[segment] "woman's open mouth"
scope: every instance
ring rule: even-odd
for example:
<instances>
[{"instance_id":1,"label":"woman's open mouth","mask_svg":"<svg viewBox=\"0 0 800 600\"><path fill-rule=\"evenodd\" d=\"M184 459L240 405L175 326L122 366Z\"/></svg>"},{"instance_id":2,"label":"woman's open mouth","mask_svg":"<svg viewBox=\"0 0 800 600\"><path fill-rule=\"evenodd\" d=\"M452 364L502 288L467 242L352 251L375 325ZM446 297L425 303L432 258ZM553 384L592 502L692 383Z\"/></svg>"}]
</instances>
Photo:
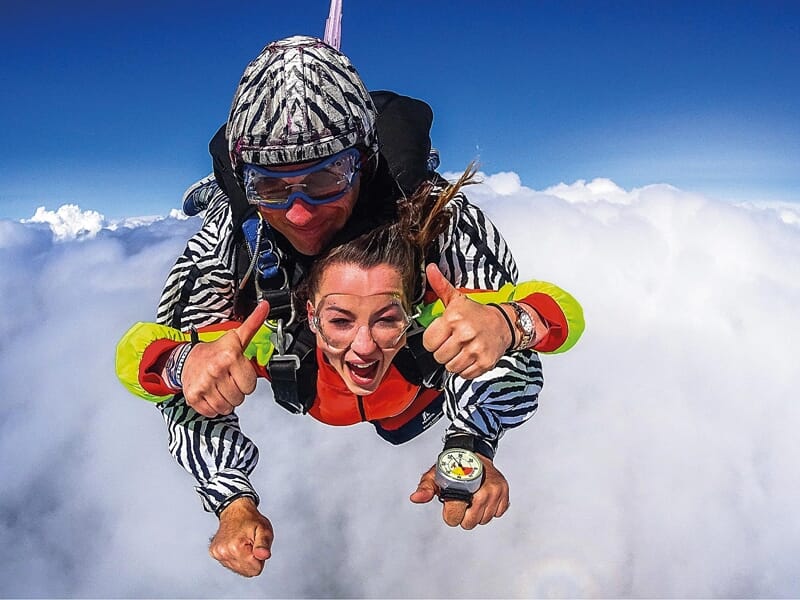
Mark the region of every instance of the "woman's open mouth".
<instances>
[{"instance_id":1,"label":"woman's open mouth","mask_svg":"<svg viewBox=\"0 0 800 600\"><path fill-rule=\"evenodd\" d=\"M346 361L346 364L351 377L354 382L359 385L368 385L374 382L378 372L379 360L376 360L365 363L355 363L350 361Z\"/></svg>"}]
</instances>

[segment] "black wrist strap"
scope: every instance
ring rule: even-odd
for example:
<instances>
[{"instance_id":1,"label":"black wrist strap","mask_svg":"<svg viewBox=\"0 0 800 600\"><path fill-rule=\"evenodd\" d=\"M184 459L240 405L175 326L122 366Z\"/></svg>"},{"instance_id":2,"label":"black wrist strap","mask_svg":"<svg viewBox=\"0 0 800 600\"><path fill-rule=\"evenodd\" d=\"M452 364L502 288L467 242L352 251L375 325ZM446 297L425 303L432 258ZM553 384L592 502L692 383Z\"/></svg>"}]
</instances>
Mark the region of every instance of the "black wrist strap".
<instances>
[{"instance_id":1,"label":"black wrist strap","mask_svg":"<svg viewBox=\"0 0 800 600\"><path fill-rule=\"evenodd\" d=\"M443 450L448 450L454 448L468 450L482 455L493 461L495 454L495 449L488 443L475 435L464 433L459 433L448 437L445 441Z\"/></svg>"},{"instance_id":2,"label":"black wrist strap","mask_svg":"<svg viewBox=\"0 0 800 600\"><path fill-rule=\"evenodd\" d=\"M515 327L506 313L500 305L496 303L488 303L487 306L492 306L498 310L505 320L508 326L511 333L511 342L505 352L508 352L515 347L517 342L516 337L516 329Z\"/></svg>"},{"instance_id":3,"label":"black wrist strap","mask_svg":"<svg viewBox=\"0 0 800 600\"><path fill-rule=\"evenodd\" d=\"M460 500L466 502L469 508L471 505L473 494L469 492L461 490L446 488L439 493L439 500L443 503L448 500Z\"/></svg>"}]
</instances>

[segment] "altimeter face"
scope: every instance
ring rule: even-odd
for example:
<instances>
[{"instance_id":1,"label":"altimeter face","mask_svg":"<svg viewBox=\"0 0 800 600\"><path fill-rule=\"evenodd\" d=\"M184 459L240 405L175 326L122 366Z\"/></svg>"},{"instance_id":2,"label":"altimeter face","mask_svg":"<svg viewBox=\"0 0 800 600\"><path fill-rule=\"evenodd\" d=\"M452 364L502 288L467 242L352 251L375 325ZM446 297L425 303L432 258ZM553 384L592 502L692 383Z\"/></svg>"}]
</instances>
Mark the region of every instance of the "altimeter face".
<instances>
[{"instance_id":1,"label":"altimeter face","mask_svg":"<svg viewBox=\"0 0 800 600\"><path fill-rule=\"evenodd\" d=\"M473 452L457 449L452 449L444 452L439 456L438 465L438 470L444 475L450 479L457 481L473 481L482 477L483 466L480 460Z\"/></svg>"}]
</instances>

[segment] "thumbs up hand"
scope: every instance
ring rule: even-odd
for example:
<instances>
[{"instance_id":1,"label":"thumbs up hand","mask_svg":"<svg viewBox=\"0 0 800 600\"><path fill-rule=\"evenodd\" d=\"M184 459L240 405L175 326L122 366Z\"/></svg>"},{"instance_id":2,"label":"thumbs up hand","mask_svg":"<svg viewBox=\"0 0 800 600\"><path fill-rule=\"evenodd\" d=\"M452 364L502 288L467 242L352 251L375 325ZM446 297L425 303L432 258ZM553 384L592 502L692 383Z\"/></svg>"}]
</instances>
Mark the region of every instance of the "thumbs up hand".
<instances>
[{"instance_id":1,"label":"thumbs up hand","mask_svg":"<svg viewBox=\"0 0 800 600\"><path fill-rule=\"evenodd\" d=\"M207 417L229 414L244 401L245 396L253 392L257 382L257 375L254 366L243 354L245 349L264 322L270 310L269 303L265 301L260 303L247 319L237 328L229 331L223 336L215 341L196 345L187 356L181 378L183 391L187 404L199 413Z\"/></svg>"},{"instance_id":2,"label":"thumbs up hand","mask_svg":"<svg viewBox=\"0 0 800 600\"><path fill-rule=\"evenodd\" d=\"M511 333L506 322L495 308L482 305L469 299L455 288L442 274L437 265L430 264L425 267L429 285L446 306L444 314L429 325L423 336L423 344L428 351L432 352L436 361L445 366L448 371L467 379L473 379L492 369L511 343Z\"/></svg>"}]
</instances>

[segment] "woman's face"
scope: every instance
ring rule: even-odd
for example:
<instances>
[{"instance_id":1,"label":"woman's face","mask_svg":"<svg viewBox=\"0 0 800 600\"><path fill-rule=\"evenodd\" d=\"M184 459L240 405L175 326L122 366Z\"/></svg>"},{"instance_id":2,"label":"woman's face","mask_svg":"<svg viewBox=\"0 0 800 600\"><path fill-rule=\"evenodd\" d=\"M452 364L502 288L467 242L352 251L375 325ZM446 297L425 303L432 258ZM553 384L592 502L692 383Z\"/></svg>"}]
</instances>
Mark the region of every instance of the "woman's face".
<instances>
[{"instance_id":1,"label":"woman's face","mask_svg":"<svg viewBox=\"0 0 800 600\"><path fill-rule=\"evenodd\" d=\"M368 395L375 391L384 377L398 351L403 347L409 319L403 307L402 281L399 271L387 265L380 265L367 269L347 264L334 264L326 268L312 304L310 300L307 306L309 321L317 337L317 344L329 362L342 378L349 390L358 395Z\"/></svg>"}]
</instances>

